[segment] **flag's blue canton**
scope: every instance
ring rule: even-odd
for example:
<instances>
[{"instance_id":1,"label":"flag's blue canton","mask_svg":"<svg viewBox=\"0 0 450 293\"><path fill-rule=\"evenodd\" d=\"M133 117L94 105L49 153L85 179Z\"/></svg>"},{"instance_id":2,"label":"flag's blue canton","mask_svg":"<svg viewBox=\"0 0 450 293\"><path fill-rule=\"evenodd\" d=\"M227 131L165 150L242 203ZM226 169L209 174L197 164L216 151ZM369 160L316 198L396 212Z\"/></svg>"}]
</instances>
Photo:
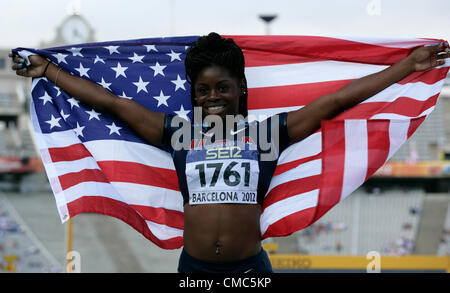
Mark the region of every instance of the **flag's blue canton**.
<instances>
[{"instance_id":1,"label":"flag's blue canton","mask_svg":"<svg viewBox=\"0 0 450 293\"><path fill-rule=\"evenodd\" d=\"M94 81L119 96L131 99L154 111L169 113L185 116L191 119L193 113L190 98L190 87L185 77L184 58L189 47L198 37L181 37L179 38L164 38L77 45L33 51L48 58L61 67L75 75ZM120 121L114 119L108 114L99 112L69 96L47 79L42 78L34 88L32 94L40 126L43 133L49 133L59 131L74 130L82 142L101 139L122 139L143 142Z\"/></svg>"}]
</instances>

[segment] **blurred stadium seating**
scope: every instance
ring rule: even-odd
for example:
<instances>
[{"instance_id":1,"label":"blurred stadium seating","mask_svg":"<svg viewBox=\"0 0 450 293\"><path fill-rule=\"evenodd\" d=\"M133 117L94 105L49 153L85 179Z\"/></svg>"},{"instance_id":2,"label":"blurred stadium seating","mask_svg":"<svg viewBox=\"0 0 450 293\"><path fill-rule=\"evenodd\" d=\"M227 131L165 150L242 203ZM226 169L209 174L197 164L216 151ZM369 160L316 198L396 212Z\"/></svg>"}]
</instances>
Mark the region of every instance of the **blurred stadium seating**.
<instances>
[{"instance_id":1,"label":"blurred stadium seating","mask_svg":"<svg viewBox=\"0 0 450 293\"><path fill-rule=\"evenodd\" d=\"M388 255L403 255L412 253L415 238L417 231L424 194L421 190L407 192L397 191L391 191L380 194L368 194L364 192L358 191L353 194L331 210L314 224L296 235L299 250L308 254L330 254L353 255L364 255L371 251L376 251Z\"/></svg>"},{"instance_id":2,"label":"blurred stadium seating","mask_svg":"<svg viewBox=\"0 0 450 293\"><path fill-rule=\"evenodd\" d=\"M440 243L437 254L440 255L446 255L450 256L450 201L447 209L447 213L445 221L443 230L442 231L442 236L440 240Z\"/></svg>"}]
</instances>

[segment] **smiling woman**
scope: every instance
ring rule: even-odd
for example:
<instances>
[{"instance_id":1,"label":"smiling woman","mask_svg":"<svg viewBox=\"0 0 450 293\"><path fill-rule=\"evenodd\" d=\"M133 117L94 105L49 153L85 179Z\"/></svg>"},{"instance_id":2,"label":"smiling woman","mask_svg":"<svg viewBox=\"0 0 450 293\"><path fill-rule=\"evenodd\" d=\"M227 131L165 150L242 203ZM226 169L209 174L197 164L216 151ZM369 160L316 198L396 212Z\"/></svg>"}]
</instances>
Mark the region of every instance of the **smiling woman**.
<instances>
[{"instance_id":1,"label":"smiling woman","mask_svg":"<svg viewBox=\"0 0 450 293\"><path fill-rule=\"evenodd\" d=\"M245 65L245 60L242 51L235 43L232 39L225 39L215 33L211 33L206 37L202 37L198 39L197 43L192 46L187 54L185 62L186 66L186 75L188 80L191 84L191 101L193 106L201 106L204 110L203 114L220 114L221 118L227 115L234 115L238 113L245 117L247 116L247 84L244 71ZM218 104L220 94L229 103ZM210 112L205 110L211 106Z\"/></svg>"},{"instance_id":2,"label":"smiling woman","mask_svg":"<svg viewBox=\"0 0 450 293\"><path fill-rule=\"evenodd\" d=\"M220 115L223 119L227 115L233 115L239 111L239 100L234 99L237 96L242 97L245 90L244 80L239 81L234 77L230 76L228 70L217 65L213 65L202 70L199 75L194 87L195 95L195 101L198 106L202 107L203 111L203 116L212 115Z\"/></svg>"}]
</instances>

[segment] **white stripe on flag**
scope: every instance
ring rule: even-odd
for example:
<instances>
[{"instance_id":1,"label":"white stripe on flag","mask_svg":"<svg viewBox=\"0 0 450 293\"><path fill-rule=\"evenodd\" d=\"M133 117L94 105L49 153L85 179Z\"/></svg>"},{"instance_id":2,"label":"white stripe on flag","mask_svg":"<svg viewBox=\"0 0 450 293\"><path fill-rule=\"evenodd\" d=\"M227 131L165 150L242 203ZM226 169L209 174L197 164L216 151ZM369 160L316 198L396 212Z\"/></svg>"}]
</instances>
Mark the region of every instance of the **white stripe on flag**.
<instances>
[{"instance_id":1,"label":"white stripe on flag","mask_svg":"<svg viewBox=\"0 0 450 293\"><path fill-rule=\"evenodd\" d=\"M145 206L158 207L184 212L183 206L183 202L181 192L179 191L152 186L133 183L119 182L110 182L118 192L120 194L125 198L128 204Z\"/></svg>"},{"instance_id":2,"label":"white stripe on flag","mask_svg":"<svg viewBox=\"0 0 450 293\"><path fill-rule=\"evenodd\" d=\"M300 159L309 157L314 156L320 153L322 149L322 132L316 132L299 142L291 145L282 152L278 160L278 165Z\"/></svg>"},{"instance_id":3,"label":"white stripe on flag","mask_svg":"<svg viewBox=\"0 0 450 293\"><path fill-rule=\"evenodd\" d=\"M147 226L154 235L156 237L160 240L165 240L170 239L176 237L182 237L183 235L183 230L171 227L153 222L149 221L146 221Z\"/></svg>"},{"instance_id":4,"label":"white stripe on flag","mask_svg":"<svg viewBox=\"0 0 450 293\"><path fill-rule=\"evenodd\" d=\"M56 194L55 193L55 198L61 197L65 198L66 202L69 203L78 199L85 196L96 196L105 197L122 202L127 203L125 199L121 197L121 195L115 190L111 184L102 182L89 182L85 182L79 183L64 190Z\"/></svg>"},{"instance_id":5,"label":"white stripe on flag","mask_svg":"<svg viewBox=\"0 0 450 293\"><path fill-rule=\"evenodd\" d=\"M391 120L389 126L389 134L390 148L389 150L388 161L407 139L407 135L410 124L410 120Z\"/></svg>"},{"instance_id":6,"label":"white stripe on flag","mask_svg":"<svg viewBox=\"0 0 450 293\"><path fill-rule=\"evenodd\" d=\"M368 165L368 148L367 125L367 120L345 120L345 158L342 189L340 200L343 200L364 182L366 176Z\"/></svg>"},{"instance_id":7,"label":"white stripe on flag","mask_svg":"<svg viewBox=\"0 0 450 293\"><path fill-rule=\"evenodd\" d=\"M172 158L169 153L151 145L142 143L133 142L118 140L95 140L93 141L85 142L84 145L86 148L97 161L109 161L116 160L140 163L146 165L168 169L175 169ZM44 140L47 145L39 146L41 149L50 148L68 147L68 146L81 143L71 129L67 131L64 131L42 134L38 136Z\"/></svg>"},{"instance_id":8,"label":"white stripe on flag","mask_svg":"<svg viewBox=\"0 0 450 293\"><path fill-rule=\"evenodd\" d=\"M322 168L322 159L318 159L312 161L301 164L294 168L273 177L270 183L267 193L268 194L272 189L281 184L294 180L321 174Z\"/></svg>"},{"instance_id":9,"label":"white stripe on flag","mask_svg":"<svg viewBox=\"0 0 450 293\"><path fill-rule=\"evenodd\" d=\"M441 80L433 84L428 84L421 82L410 83L404 84L394 84L361 103L382 102L392 102L401 97L407 97L419 101L424 101L433 96L439 94L440 90L443 86L444 80Z\"/></svg>"},{"instance_id":10,"label":"white stripe on flag","mask_svg":"<svg viewBox=\"0 0 450 293\"><path fill-rule=\"evenodd\" d=\"M67 147L76 144L80 144L81 142L78 138L74 130L68 130L64 131L57 131L50 133L41 133L43 143L42 147L40 146L38 147L43 148L50 148Z\"/></svg>"},{"instance_id":11,"label":"white stripe on flag","mask_svg":"<svg viewBox=\"0 0 450 293\"><path fill-rule=\"evenodd\" d=\"M305 63L265 66L251 67L245 68L245 72L247 80L248 87L253 88L277 86L295 85L340 80L355 79L378 72L388 67L384 65L376 65L337 61L320 61L318 62L309 62Z\"/></svg>"},{"instance_id":12,"label":"white stripe on flag","mask_svg":"<svg viewBox=\"0 0 450 293\"><path fill-rule=\"evenodd\" d=\"M269 226L270 225L285 217L300 211L313 207L317 206L319 192L319 188L311 191L293 196L279 201L271 205L266 208L261 216L261 235L263 235L266 231Z\"/></svg>"},{"instance_id":13,"label":"white stripe on flag","mask_svg":"<svg viewBox=\"0 0 450 293\"><path fill-rule=\"evenodd\" d=\"M175 170L173 161L169 153L151 145L147 144L118 140L97 140L83 143L92 155L97 161L113 161L111 160L123 161L139 163L150 166L168 169Z\"/></svg>"},{"instance_id":14,"label":"white stripe on flag","mask_svg":"<svg viewBox=\"0 0 450 293\"><path fill-rule=\"evenodd\" d=\"M100 169L98 165L96 160L92 157L88 157L73 161L67 161L51 163L48 163L48 165L53 165L53 169L48 168L49 166L45 165L47 170L48 167L47 175L50 178L57 177L62 175L75 172L79 172L86 169Z\"/></svg>"}]
</instances>

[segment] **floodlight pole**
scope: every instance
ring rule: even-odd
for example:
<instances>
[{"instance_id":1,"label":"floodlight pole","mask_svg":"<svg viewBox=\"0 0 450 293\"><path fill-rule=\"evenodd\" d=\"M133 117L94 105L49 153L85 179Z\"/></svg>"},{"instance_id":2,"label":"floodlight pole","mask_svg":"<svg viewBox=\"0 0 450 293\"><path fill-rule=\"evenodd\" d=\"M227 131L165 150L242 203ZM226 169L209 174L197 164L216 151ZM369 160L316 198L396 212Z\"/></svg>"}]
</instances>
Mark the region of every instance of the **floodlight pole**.
<instances>
[{"instance_id":1,"label":"floodlight pole","mask_svg":"<svg viewBox=\"0 0 450 293\"><path fill-rule=\"evenodd\" d=\"M265 22L266 26L266 35L270 35L270 23L278 16L274 14L271 15L259 15L259 18Z\"/></svg>"}]
</instances>

